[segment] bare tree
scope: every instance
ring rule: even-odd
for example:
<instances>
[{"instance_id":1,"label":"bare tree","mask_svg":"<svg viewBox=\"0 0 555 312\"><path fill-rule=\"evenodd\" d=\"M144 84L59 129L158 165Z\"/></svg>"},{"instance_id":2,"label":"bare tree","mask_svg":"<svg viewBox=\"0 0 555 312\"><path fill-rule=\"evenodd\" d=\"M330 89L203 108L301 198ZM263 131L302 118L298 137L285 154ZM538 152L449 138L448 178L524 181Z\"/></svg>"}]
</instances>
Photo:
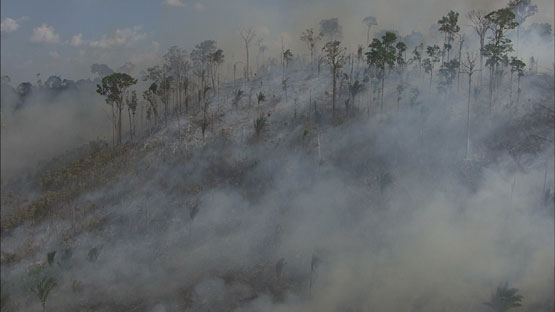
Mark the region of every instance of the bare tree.
<instances>
[{"instance_id":1,"label":"bare tree","mask_svg":"<svg viewBox=\"0 0 555 312\"><path fill-rule=\"evenodd\" d=\"M480 86L482 83L482 77L483 63L485 43L486 34L489 29L491 25L489 19L485 17L487 14L483 11L473 10L467 13L467 18L471 21L472 25L471 26L475 31L479 37L480 43Z\"/></svg>"},{"instance_id":2,"label":"bare tree","mask_svg":"<svg viewBox=\"0 0 555 312\"><path fill-rule=\"evenodd\" d=\"M466 60L462 64L463 69L462 73L466 73L468 76L468 96L467 109L466 132L466 146L465 157L467 160L469 155L470 149L470 136L469 131L470 110L471 100L472 80L472 76L476 70L476 55L472 52L466 52Z\"/></svg>"},{"instance_id":3,"label":"bare tree","mask_svg":"<svg viewBox=\"0 0 555 312\"><path fill-rule=\"evenodd\" d=\"M250 76L249 57L249 45L256 35L256 34L252 27L246 30L241 30L240 34L244 42L246 51L246 72L247 80L250 80Z\"/></svg>"}]
</instances>

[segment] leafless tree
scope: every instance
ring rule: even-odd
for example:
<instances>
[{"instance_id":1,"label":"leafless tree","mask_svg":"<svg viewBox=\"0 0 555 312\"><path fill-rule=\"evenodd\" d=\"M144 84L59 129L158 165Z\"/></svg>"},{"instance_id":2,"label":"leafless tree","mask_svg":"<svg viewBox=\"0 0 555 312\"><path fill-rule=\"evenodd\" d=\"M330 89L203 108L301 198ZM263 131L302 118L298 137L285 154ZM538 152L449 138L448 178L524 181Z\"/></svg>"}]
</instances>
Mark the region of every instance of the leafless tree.
<instances>
[{"instance_id":1,"label":"leafless tree","mask_svg":"<svg viewBox=\"0 0 555 312\"><path fill-rule=\"evenodd\" d=\"M246 72L247 80L250 80L250 76L249 57L249 46L252 41L256 35L256 34L253 28L252 27L246 30L241 30L240 35L244 42L246 51Z\"/></svg>"},{"instance_id":2,"label":"leafless tree","mask_svg":"<svg viewBox=\"0 0 555 312\"><path fill-rule=\"evenodd\" d=\"M486 17L487 13L483 11L477 10L472 10L467 13L467 18L471 21L472 25L471 26L475 31L479 37L480 43L480 86L482 83L482 78L483 62L484 54L485 40L487 32L490 28L491 25L489 21Z\"/></svg>"},{"instance_id":3,"label":"leafless tree","mask_svg":"<svg viewBox=\"0 0 555 312\"><path fill-rule=\"evenodd\" d=\"M466 147L465 158L469 159L468 158L470 150L470 136L469 131L470 109L471 101L472 79L472 75L477 71L476 66L476 56L474 52L466 52L466 59L461 65L464 69L460 72L468 74L468 96L467 109L466 132Z\"/></svg>"}]
</instances>

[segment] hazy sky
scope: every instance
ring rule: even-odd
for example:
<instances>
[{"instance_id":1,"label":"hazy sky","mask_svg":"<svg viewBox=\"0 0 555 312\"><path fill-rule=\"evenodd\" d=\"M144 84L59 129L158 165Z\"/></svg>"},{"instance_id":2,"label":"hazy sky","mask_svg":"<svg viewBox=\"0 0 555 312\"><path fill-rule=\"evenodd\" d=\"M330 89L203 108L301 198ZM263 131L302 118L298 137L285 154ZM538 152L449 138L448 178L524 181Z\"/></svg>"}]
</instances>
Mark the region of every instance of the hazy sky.
<instances>
[{"instance_id":1,"label":"hazy sky","mask_svg":"<svg viewBox=\"0 0 555 312\"><path fill-rule=\"evenodd\" d=\"M40 73L43 80L53 73L74 79L92 76L89 71L91 63L105 63L114 68L130 61L142 67L154 63L169 46L179 45L189 50L202 40L213 39L223 48L228 61L243 59L243 52L238 33L239 28L251 26L255 27L259 38L263 38L270 51L279 51L282 37L287 45L305 54L304 47L298 38L302 30L311 27L317 28L318 22L321 18L338 17L346 35L344 39L347 43L364 42L365 28L360 21L365 15L377 16L378 28L396 29L403 33L408 33L413 30L425 33L431 25L451 9L461 12L461 17L471 8L491 10L505 6L507 1L493 0L379 0L375 1L361 0L153 0L4 0L1 4L1 54L2 75L10 75L14 81L29 80L34 82L36 73ZM529 21L553 23L554 4L552 0L533 0L540 8L540 12Z\"/></svg>"}]
</instances>

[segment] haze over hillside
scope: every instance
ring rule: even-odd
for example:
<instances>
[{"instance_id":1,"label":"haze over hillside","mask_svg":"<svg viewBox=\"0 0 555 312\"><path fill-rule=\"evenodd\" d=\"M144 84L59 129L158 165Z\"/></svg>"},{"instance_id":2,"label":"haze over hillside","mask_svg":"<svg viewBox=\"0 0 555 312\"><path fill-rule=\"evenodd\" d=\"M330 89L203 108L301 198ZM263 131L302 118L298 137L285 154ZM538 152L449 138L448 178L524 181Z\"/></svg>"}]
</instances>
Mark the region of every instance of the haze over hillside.
<instances>
[{"instance_id":1,"label":"haze over hillside","mask_svg":"<svg viewBox=\"0 0 555 312\"><path fill-rule=\"evenodd\" d=\"M555 137L553 1L485 1L257 1L177 0L106 3L94 1L74 2L2 2L1 167L1 311L407 311L554 311L554 252Z\"/></svg>"}]
</instances>

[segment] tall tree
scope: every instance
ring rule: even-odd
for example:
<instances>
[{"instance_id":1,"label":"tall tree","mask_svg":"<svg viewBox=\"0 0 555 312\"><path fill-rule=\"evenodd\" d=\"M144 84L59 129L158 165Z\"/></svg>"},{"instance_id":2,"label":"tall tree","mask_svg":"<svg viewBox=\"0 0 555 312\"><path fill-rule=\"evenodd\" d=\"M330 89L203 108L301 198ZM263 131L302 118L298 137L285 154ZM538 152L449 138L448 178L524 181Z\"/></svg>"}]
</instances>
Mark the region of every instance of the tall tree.
<instances>
[{"instance_id":1,"label":"tall tree","mask_svg":"<svg viewBox=\"0 0 555 312\"><path fill-rule=\"evenodd\" d=\"M463 69L460 73L466 73L468 76L468 89L467 108L466 131L466 143L465 158L468 159L470 151L470 129L469 125L470 117L471 95L472 87L472 77L476 70L476 56L472 53L467 52L466 56L466 60L462 64Z\"/></svg>"},{"instance_id":2,"label":"tall tree","mask_svg":"<svg viewBox=\"0 0 555 312\"><path fill-rule=\"evenodd\" d=\"M477 10L473 10L467 13L467 17L472 23L471 27L473 28L479 37L480 49L480 86L482 83L483 60L485 51L485 42L487 31L491 28L490 20L486 17L486 13L482 11Z\"/></svg>"},{"instance_id":3,"label":"tall tree","mask_svg":"<svg viewBox=\"0 0 555 312\"><path fill-rule=\"evenodd\" d=\"M515 15L515 19L518 24L517 31L517 42L516 46L517 50L517 56L518 54L519 45L520 29L522 24L530 17L537 13L538 7L530 2L533 2L530 0L511 0L508 7L512 10Z\"/></svg>"},{"instance_id":4,"label":"tall tree","mask_svg":"<svg viewBox=\"0 0 555 312\"><path fill-rule=\"evenodd\" d=\"M337 41L331 41L326 43L323 49L325 53L326 61L330 68L330 71L332 75L332 113L334 117L335 115L336 89L336 80L340 70L344 65L346 61L346 48L341 47L341 42Z\"/></svg>"},{"instance_id":5,"label":"tall tree","mask_svg":"<svg viewBox=\"0 0 555 312\"><path fill-rule=\"evenodd\" d=\"M315 34L313 29L311 27L310 29L306 29L302 34L300 38L302 41L306 43L309 50L310 55L311 71L312 72L313 71L313 67L314 51L316 45L322 38L321 34Z\"/></svg>"},{"instance_id":6,"label":"tall tree","mask_svg":"<svg viewBox=\"0 0 555 312\"><path fill-rule=\"evenodd\" d=\"M412 52L413 57L409 60L410 63L417 62L418 64L419 73L420 71L421 73L422 63L422 55L424 47L424 44L422 43L418 44L420 45L415 46L415 47Z\"/></svg>"},{"instance_id":7,"label":"tall tree","mask_svg":"<svg viewBox=\"0 0 555 312\"><path fill-rule=\"evenodd\" d=\"M493 102L493 98L495 75L498 71L498 67L503 61L507 59L507 54L513 50L511 40L506 37L506 32L517 27L519 23L515 21L515 15L509 8L504 8L492 12L487 15L486 16L491 26L493 32L493 36L489 38L489 42L484 49L484 55L488 58L485 65L488 66L490 70L489 98L489 108L491 112Z\"/></svg>"},{"instance_id":8,"label":"tall tree","mask_svg":"<svg viewBox=\"0 0 555 312\"><path fill-rule=\"evenodd\" d=\"M428 46L426 52L428 56L429 57L424 60L423 64L425 71L430 74L430 90L432 86L433 75L435 64L440 62L441 50L439 46L437 45L433 45L435 46Z\"/></svg>"},{"instance_id":9,"label":"tall tree","mask_svg":"<svg viewBox=\"0 0 555 312\"><path fill-rule=\"evenodd\" d=\"M370 36L370 30L372 26L377 25L377 20L375 17L371 16L368 16L363 19L363 23L367 26L367 43L366 45L368 46L370 42L369 40Z\"/></svg>"},{"instance_id":10,"label":"tall tree","mask_svg":"<svg viewBox=\"0 0 555 312\"><path fill-rule=\"evenodd\" d=\"M366 53L367 57L367 63L376 67L379 71L379 76L381 79L381 95L380 106L383 110L384 87L385 83L386 66L393 67L397 59L396 49L394 44L397 39L397 35L392 32L387 32L382 36L382 40L375 38L373 40L369 47L370 47L370 51Z\"/></svg>"},{"instance_id":11,"label":"tall tree","mask_svg":"<svg viewBox=\"0 0 555 312\"><path fill-rule=\"evenodd\" d=\"M256 35L256 34L252 27L246 30L241 30L240 35L243 40L245 45L246 55L246 76L247 80L250 80L250 76L249 57L249 45Z\"/></svg>"},{"instance_id":12,"label":"tall tree","mask_svg":"<svg viewBox=\"0 0 555 312\"><path fill-rule=\"evenodd\" d=\"M187 75L190 69L190 65L188 59L187 51L176 46L173 46L169 48L167 53L163 55L164 63L164 68L167 73L172 79L175 103L175 110L179 120L184 95L186 98L186 90L184 90L184 83L187 79Z\"/></svg>"},{"instance_id":13,"label":"tall tree","mask_svg":"<svg viewBox=\"0 0 555 312\"><path fill-rule=\"evenodd\" d=\"M219 49L210 55L210 63L211 73L212 87L215 93L217 89L216 83L216 79L218 75L218 70L221 65L224 61L224 57L223 50ZM217 80L219 81L219 77Z\"/></svg>"},{"instance_id":14,"label":"tall tree","mask_svg":"<svg viewBox=\"0 0 555 312\"><path fill-rule=\"evenodd\" d=\"M439 26L439 31L445 33L445 39L443 52L442 57L442 63L443 61L443 56L446 50L447 54L447 61L450 61L450 52L452 48L452 43L456 34L460 31L460 26L457 25L458 21L459 13L453 11L449 11L447 15L442 17L438 22Z\"/></svg>"},{"instance_id":15,"label":"tall tree","mask_svg":"<svg viewBox=\"0 0 555 312\"><path fill-rule=\"evenodd\" d=\"M102 79L102 84L97 86L97 93L106 97L106 103L113 107L114 103L118 113L117 122L117 139L116 144L121 144L122 140L122 111L124 107L124 99L128 92L128 88L137 83L137 80L127 74L121 73L114 73L107 76Z\"/></svg>"},{"instance_id":16,"label":"tall tree","mask_svg":"<svg viewBox=\"0 0 555 312\"><path fill-rule=\"evenodd\" d=\"M211 70L211 64L213 59L213 55L217 52L216 42L213 40L206 40L194 46L196 47L191 51L191 58L195 67L194 71L195 75L199 78L199 101L201 101L203 97L206 93L204 91L208 85L207 78L210 74Z\"/></svg>"},{"instance_id":17,"label":"tall tree","mask_svg":"<svg viewBox=\"0 0 555 312\"><path fill-rule=\"evenodd\" d=\"M149 120L154 119L154 124L158 124L159 120L158 105L157 99L158 89L157 83L153 82L148 89L143 92L143 98L148 102L149 106L147 110L147 119Z\"/></svg>"},{"instance_id":18,"label":"tall tree","mask_svg":"<svg viewBox=\"0 0 555 312\"><path fill-rule=\"evenodd\" d=\"M131 97L128 96L130 95L126 95L126 103L128 110L130 133L131 138L133 138L135 134L135 122L136 110L138 105L138 101L136 92L134 89L131 93Z\"/></svg>"}]
</instances>

